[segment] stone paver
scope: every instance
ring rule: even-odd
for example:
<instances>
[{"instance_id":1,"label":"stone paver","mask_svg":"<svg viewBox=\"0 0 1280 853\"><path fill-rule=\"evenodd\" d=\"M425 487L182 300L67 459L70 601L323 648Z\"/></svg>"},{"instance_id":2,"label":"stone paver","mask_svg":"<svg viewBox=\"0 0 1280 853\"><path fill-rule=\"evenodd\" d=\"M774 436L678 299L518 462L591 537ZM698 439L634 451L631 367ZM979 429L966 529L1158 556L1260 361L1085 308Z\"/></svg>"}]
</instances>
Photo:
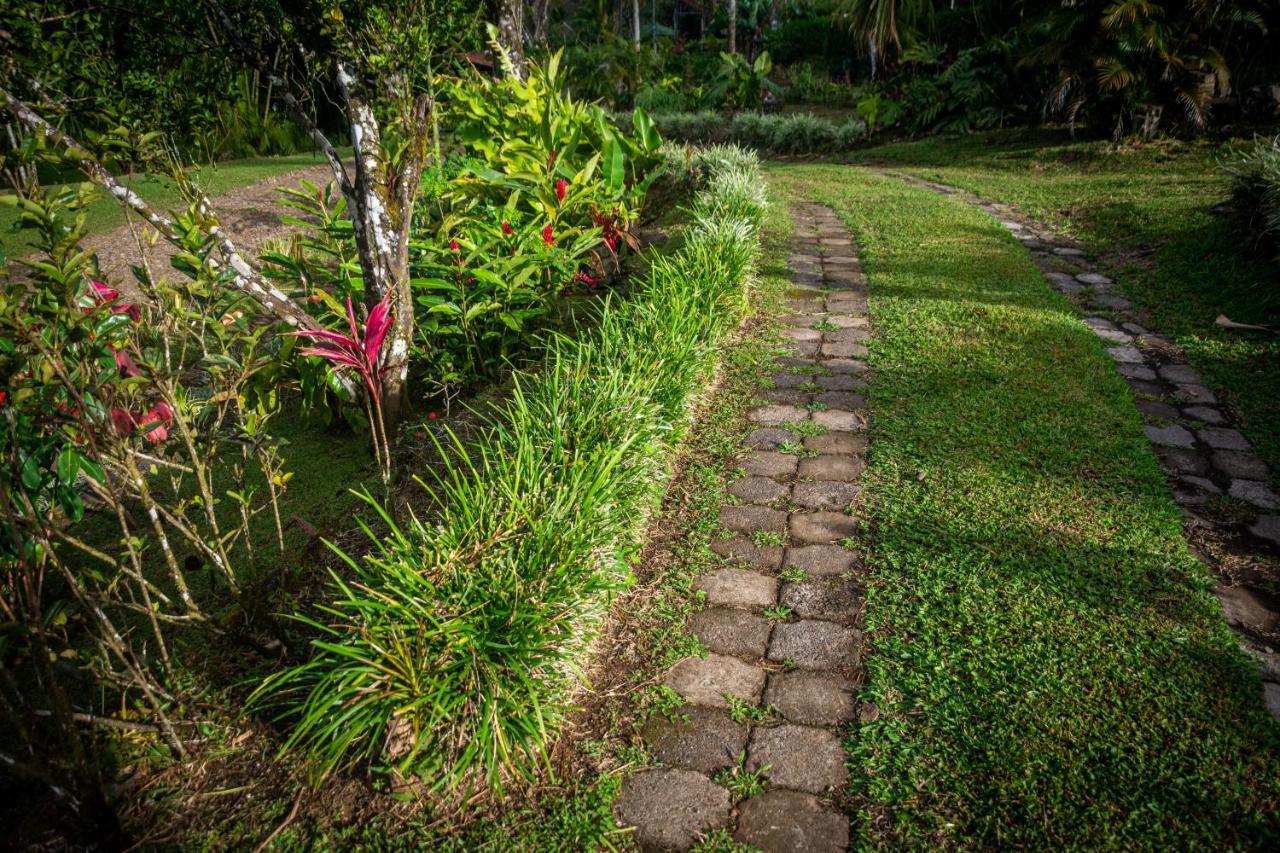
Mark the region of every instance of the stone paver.
<instances>
[{"instance_id":1,"label":"stone paver","mask_svg":"<svg viewBox=\"0 0 1280 853\"><path fill-rule=\"evenodd\" d=\"M669 672L665 684L692 704L725 709L728 705L725 694L756 704L763 690L766 673L763 669L747 664L736 658L712 653L705 658L687 658L675 664Z\"/></svg>"},{"instance_id":2,"label":"stone paver","mask_svg":"<svg viewBox=\"0 0 1280 853\"><path fill-rule=\"evenodd\" d=\"M638 772L627 779L615 804L615 813L622 824L635 827L632 839L643 850L687 850L706 834L729 825L731 804L728 791L714 784L704 775L690 770L662 768Z\"/></svg>"},{"instance_id":3,"label":"stone paver","mask_svg":"<svg viewBox=\"0 0 1280 853\"><path fill-rule=\"evenodd\" d=\"M849 822L846 816L826 806L816 796L788 790L780 789L765 792L742 803L734 837L736 841L767 853L839 853L847 849L849 842Z\"/></svg>"},{"instance_id":4,"label":"stone paver","mask_svg":"<svg viewBox=\"0 0 1280 853\"><path fill-rule=\"evenodd\" d=\"M749 476L732 482L728 490L730 494L748 503L767 505L775 503L785 497L790 491L790 487L767 477Z\"/></svg>"},{"instance_id":5,"label":"stone paver","mask_svg":"<svg viewBox=\"0 0 1280 853\"><path fill-rule=\"evenodd\" d=\"M775 626L768 650L768 659L778 662L789 661L800 669L843 671L853 668L857 663L858 657L859 635L854 629L828 622L816 620L803 620L795 622L782 623Z\"/></svg>"},{"instance_id":6,"label":"stone paver","mask_svg":"<svg viewBox=\"0 0 1280 853\"><path fill-rule=\"evenodd\" d=\"M664 682L689 704L672 718L650 719L640 733L663 769L637 773L626 781L615 811L620 822L636 827L634 839L642 849L686 849L711 829L728 826L739 841L766 851L843 851L849 843L848 818L818 796L843 788L846 772L841 729L855 717L854 683L860 659L861 594L854 578L861 565L859 553L835 544L855 534L867 445L868 403L862 392L873 378L865 360L874 344L867 316L866 280L845 229L830 211L809 205L798 209L793 281L801 286L791 293L794 314L784 319L784 350L768 385L754 396L768 402L747 411L752 424L739 463L744 475L726 483L734 502L719 509L719 527L728 533L709 542L727 565L704 572L694 583L708 605L688 617L687 627L708 650L707 658L687 657L670 668ZM769 778L769 791L730 808L728 793L707 777L740 761ZM776 710L774 719L740 726L728 717L726 694ZM822 434L801 437L783 427L808 421ZM801 443L810 455L778 452L779 447ZM771 539L786 541L784 546L761 544Z\"/></svg>"},{"instance_id":7,"label":"stone paver","mask_svg":"<svg viewBox=\"0 0 1280 853\"><path fill-rule=\"evenodd\" d=\"M857 570L859 563L858 556L855 552L838 545L809 545L787 548L784 560L785 567L803 570L812 575L821 576L831 576L851 573Z\"/></svg>"},{"instance_id":8,"label":"stone paver","mask_svg":"<svg viewBox=\"0 0 1280 853\"><path fill-rule=\"evenodd\" d=\"M837 542L853 535L857 528L856 520L850 516L836 512L813 512L811 513L794 513L790 519L790 532L792 541L797 544L827 544Z\"/></svg>"},{"instance_id":9,"label":"stone paver","mask_svg":"<svg viewBox=\"0 0 1280 853\"><path fill-rule=\"evenodd\" d=\"M763 658L773 623L764 617L725 607L710 607L689 616L688 628L711 652L753 660Z\"/></svg>"},{"instance_id":10,"label":"stone paver","mask_svg":"<svg viewBox=\"0 0 1280 853\"><path fill-rule=\"evenodd\" d=\"M741 569L725 568L702 575L695 583L694 588L705 593L708 604L746 609L768 607L777 600L778 581L775 577Z\"/></svg>"},{"instance_id":11,"label":"stone paver","mask_svg":"<svg viewBox=\"0 0 1280 853\"><path fill-rule=\"evenodd\" d=\"M773 673L769 676L763 700L766 705L776 708L787 721L814 726L836 726L851 720L856 712L852 681L829 673L793 670Z\"/></svg>"},{"instance_id":12,"label":"stone paver","mask_svg":"<svg viewBox=\"0 0 1280 853\"><path fill-rule=\"evenodd\" d=\"M642 737L655 757L665 765L698 771L707 774L737 765L740 756L746 747L749 733L746 726L733 723L727 712L695 706L684 706L669 717L656 713L641 730Z\"/></svg>"}]
</instances>

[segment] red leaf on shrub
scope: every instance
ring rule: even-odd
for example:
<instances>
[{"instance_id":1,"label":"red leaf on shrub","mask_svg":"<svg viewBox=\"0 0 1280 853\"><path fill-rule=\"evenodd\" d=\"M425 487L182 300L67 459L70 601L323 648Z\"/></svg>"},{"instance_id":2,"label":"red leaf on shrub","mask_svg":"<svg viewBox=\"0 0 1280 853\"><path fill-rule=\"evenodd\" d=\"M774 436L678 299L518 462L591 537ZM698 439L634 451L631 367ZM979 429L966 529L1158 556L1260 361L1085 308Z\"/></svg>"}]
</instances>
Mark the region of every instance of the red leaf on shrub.
<instances>
[{"instance_id":1,"label":"red leaf on shrub","mask_svg":"<svg viewBox=\"0 0 1280 853\"><path fill-rule=\"evenodd\" d=\"M117 408L112 408L110 415L110 419L113 427L118 435L127 435L131 434L135 426L135 420L133 415L123 409Z\"/></svg>"},{"instance_id":2,"label":"red leaf on shrub","mask_svg":"<svg viewBox=\"0 0 1280 853\"><path fill-rule=\"evenodd\" d=\"M380 400L381 376L378 354L392 322L390 311L390 292L371 310L368 324L362 337L357 321L353 303L349 295L347 301L347 317L351 334L347 335L329 330L303 330L285 333L289 336L307 337L320 345L302 348L298 354L305 356L318 356L332 363L335 368L350 367L356 369L375 400Z\"/></svg>"},{"instance_id":3,"label":"red leaf on shrub","mask_svg":"<svg viewBox=\"0 0 1280 853\"><path fill-rule=\"evenodd\" d=\"M129 355L122 349L115 349L113 346L113 353L118 372L123 377L136 377L141 376L141 371Z\"/></svg>"}]
</instances>

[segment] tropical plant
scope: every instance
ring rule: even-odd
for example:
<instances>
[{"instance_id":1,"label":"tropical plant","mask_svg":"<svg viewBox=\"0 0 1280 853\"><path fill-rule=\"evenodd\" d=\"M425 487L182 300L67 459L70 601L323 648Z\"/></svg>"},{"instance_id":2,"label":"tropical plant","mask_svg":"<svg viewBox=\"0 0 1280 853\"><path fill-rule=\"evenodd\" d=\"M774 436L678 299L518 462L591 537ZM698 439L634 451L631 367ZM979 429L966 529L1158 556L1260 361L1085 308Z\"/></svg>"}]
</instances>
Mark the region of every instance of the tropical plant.
<instances>
[{"instance_id":1,"label":"tropical plant","mask_svg":"<svg viewBox=\"0 0 1280 853\"><path fill-rule=\"evenodd\" d=\"M1280 136L1269 138L1260 138L1226 158L1221 167L1231 180L1233 216L1240 236L1252 250L1276 260L1280 260Z\"/></svg>"},{"instance_id":2,"label":"tropical plant","mask_svg":"<svg viewBox=\"0 0 1280 853\"><path fill-rule=\"evenodd\" d=\"M712 105L740 109L751 109L758 110L763 106L766 93L781 95L782 89L768 77L772 70L772 63L767 51L762 51L753 61L749 61L742 55L734 53L722 53L720 67L708 93L708 100Z\"/></svg>"}]
</instances>

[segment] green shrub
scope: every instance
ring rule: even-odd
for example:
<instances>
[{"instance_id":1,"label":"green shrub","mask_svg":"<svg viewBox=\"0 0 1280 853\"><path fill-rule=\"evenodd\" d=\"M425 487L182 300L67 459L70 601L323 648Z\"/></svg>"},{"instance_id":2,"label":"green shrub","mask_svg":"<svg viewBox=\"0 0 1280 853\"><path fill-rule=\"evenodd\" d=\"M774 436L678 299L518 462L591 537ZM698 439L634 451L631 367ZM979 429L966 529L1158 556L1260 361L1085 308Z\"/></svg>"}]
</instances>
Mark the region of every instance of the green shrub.
<instances>
[{"instance_id":1,"label":"green shrub","mask_svg":"<svg viewBox=\"0 0 1280 853\"><path fill-rule=\"evenodd\" d=\"M1258 139L1226 161L1222 167L1231 179L1234 214L1241 236L1253 250L1280 260L1280 136L1270 139Z\"/></svg>"},{"instance_id":2,"label":"green shrub","mask_svg":"<svg viewBox=\"0 0 1280 853\"><path fill-rule=\"evenodd\" d=\"M837 122L808 113L766 115L752 112L739 112L730 120L715 112L706 111L691 113L672 113L652 116L664 139L703 144L729 142L768 153L781 154L805 154L846 150L862 142L865 136L865 124L855 119Z\"/></svg>"},{"instance_id":3,"label":"green shrub","mask_svg":"<svg viewBox=\"0 0 1280 853\"><path fill-rule=\"evenodd\" d=\"M366 529L374 550L360 560L343 554L354 578L334 578L334 598L309 625L319 633L311 660L266 679L253 702L272 705L293 728L284 748L305 753L321 773L362 760L392 762L398 772L417 774L430 786L501 786L504 778L532 773L576 683L577 662L606 610L610 595L629 581L628 563L641 545L645 516L661 495L671 448L683 434L689 398L711 372L717 344L739 321L744 301L741 284L753 260L764 195L752 158L721 153L706 160L716 168L690 210L692 220L680 251L656 258L631 300L605 300L593 332L580 340L556 335L546 341L542 370L516 374L510 399L485 413L479 433L466 444L450 439L443 466L424 486L432 499L431 518L395 522L379 508L387 534Z\"/></svg>"}]
</instances>

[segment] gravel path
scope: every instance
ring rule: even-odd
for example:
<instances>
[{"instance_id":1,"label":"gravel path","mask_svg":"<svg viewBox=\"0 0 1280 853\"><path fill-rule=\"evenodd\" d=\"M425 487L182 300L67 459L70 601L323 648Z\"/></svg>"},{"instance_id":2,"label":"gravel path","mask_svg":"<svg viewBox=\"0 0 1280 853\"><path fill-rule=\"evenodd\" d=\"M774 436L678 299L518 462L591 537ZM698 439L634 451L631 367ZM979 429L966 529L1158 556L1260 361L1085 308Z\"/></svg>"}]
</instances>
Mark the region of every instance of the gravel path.
<instances>
[{"instance_id":1,"label":"gravel path","mask_svg":"<svg viewBox=\"0 0 1280 853\"><path fill-rule=\"evenodd\" d=\"M256 257L268 240L288 235L295 229L282 223L279 217L290 209L280 205L278 187L295 186L303 179L322 186L333 178L328 165L320 164L290 171L231 191L212 199L213 207L224 231L232 237L244 257L251 259ZM110 282L127 298L141 299L130 266L140 264L142 255L134 235L127 224L104 233L92 235L84 241L84 247L97 253L100 267ZM178 250L165 240L157 240L146 248L146 257L156 278L181 275L170 266L170 259Z\"/></svg>"},{"instance_id":2,"label":"gravel path","mask_svg":"<svg viewBox=\"0 0 1280 853\"><path fill-rule=\"evenodd\" d=\"M855 713L854 687L860 673L860 594L854 579L859 555L840 544L854 533L866 444L866 402L859 392L871 378L866 364L868 328L866 283L848 233L829 208L808 204L792 210L797 226L794 253L788 258L795 287L785 334L793 354L780 358L766 404L747 413L757 427L747 438L742 465L747 475L728 486L738 502L720 509L720 525L729 535L712 546L728 563L697 580L708 606L691 617L689 627L710 651L707 657L683 659L669 670L664 683L689 703L672 717L655 716L642 733L661 766L631 775L616 804L619 821L634 828L634 839L642 849L684 850L715 830L728 829L736 840L764 851L843 851L849 843L849 820L832 802L847 782L842 732ZM746 788L733 780L764 782L764 791L737 798ZM804 452L793 452L797 435L781 427L802 425Z\"/></svg>"}]
</instances>

